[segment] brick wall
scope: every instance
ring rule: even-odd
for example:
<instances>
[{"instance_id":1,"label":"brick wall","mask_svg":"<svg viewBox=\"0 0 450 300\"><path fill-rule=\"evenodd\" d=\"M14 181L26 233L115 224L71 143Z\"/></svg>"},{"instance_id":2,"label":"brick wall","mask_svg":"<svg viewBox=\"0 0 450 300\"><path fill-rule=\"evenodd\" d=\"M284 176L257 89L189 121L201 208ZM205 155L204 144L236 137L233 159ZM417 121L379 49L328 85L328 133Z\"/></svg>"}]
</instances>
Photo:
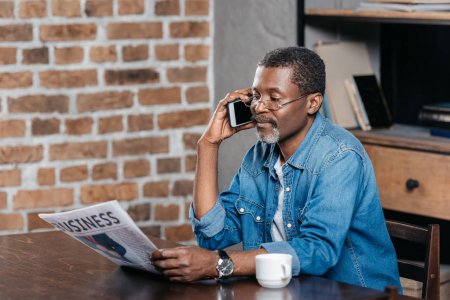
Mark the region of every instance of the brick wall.
<instances>
[{"instance_id":1,"label":"brick wall","mask_svg":"<svg viewBox=\"0 0 450 300\"><path fill-rule=\"evenodd\" d=\"M188 219L188 204L191 200L196 157L196 141L209 120L211 104L210 95L212 76L212 0L0 0L0 234L5 234L47 230L48 226L36 216L41 212L62 211L113 199L120 200L136 222L148 232L173 240L191 240L192 234Z\"/></svg>"}]
</instances>

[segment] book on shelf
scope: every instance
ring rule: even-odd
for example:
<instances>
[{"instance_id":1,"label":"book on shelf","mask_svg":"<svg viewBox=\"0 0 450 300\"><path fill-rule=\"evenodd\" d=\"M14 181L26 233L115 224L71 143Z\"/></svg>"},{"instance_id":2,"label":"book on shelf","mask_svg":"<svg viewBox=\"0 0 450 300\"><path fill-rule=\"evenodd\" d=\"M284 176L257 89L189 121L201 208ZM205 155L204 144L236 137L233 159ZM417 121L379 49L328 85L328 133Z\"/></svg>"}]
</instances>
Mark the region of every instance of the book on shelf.
<instances>
[{"instance_id":1,"label":"book on shelf","mask_svg":"<svg viewBox=\"0 0 450 300\"><path fill-rule=\"evenodd\" d=\"M315 45L315 50L324 61L327 75L326 80L326 91L328 108L329 114L326 115L331 119L333 123L337 124L345 128L358 128L358 122L354 113L345 85L345 79L351 78L353 74L372 74L373 70L371 65L367 48L366 43L356 42L339 42L333 41L329 42L319 41Z\"/></svg>"},{"instance_id":2,"label":"book on shelf","mask_svg":"<svg viewBox=\"0 0 450 300\"><path fill-rule=\"evenodd\" d=\"M438 3L424 4L426 3L412 4L379 2L362 2L357 6L356 10L361 11L391 11L414 12L431 12L446 11L450 11L450 3Z\"/></svg>"},{"instance_id":3,"label":"book on shelf","mask_svg":"<svg viewBox=\"0 0 450 300\"><path fill-rule=\"evenodd\" d=\"M371 127L369 123L368 117L358 91L357 90L353 79L346 79L345 84L352 106L354 112L360 128L364 131L372 130L371 129Z\"/></svg>"},{"instance_id":4,"label":"book on shelf","mask_svg":"<svg viewBox=\"0 0 450 300\"><path fill-rule=\"evenodd\" d=\"M368 124L373 128L380 128L389 127L394 124L386 101L381 88L380 87L374 74L368 75L356 75L352 76L352 82L355 87L355 93L356 97L362 104L362 106L366 114L366 118L368 119Z\"/></svg>"},{"instance_id":5,"label":"book on shelf","mask_svg":"<svg viewBox=\"0 0 450 300\"><path fill-rule=\"evenodd\" d=\"M419 113L419 120L421 121L422 125L435 127L437 128L450 129L450 102L442 102L440 103L424 105Z\"/></svg>"},{"instance_id":6,"label":"book on shelf","mask_svg":"<svg viewBox=\"0 0 450 300\"><path fill-rule=\"evenodd\" d=\"M435 128L431 128L430 131L430 135L440 137L450 138L450 129L446 130L447 129Z\"/></svg>"}]
</instances>

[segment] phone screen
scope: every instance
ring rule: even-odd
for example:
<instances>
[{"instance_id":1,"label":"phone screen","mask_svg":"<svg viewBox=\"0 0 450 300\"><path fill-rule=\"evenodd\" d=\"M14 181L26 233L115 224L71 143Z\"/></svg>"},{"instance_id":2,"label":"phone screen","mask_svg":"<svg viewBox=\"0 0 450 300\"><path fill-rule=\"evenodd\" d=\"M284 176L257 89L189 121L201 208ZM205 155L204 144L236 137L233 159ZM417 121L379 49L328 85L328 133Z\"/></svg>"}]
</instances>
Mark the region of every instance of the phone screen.
<instances>
[{"instance_id":1,"label":"phone screen","mask_svg":"<svg viewBox=\"0 0 450 300\"><path fill-rule=\"evenodd\" d=\"M251 122L252 120L252 113L249 107L248 107L239 99L228 104L228 110L230 122L232 127L235 127L243 125Z\"/></svg>"}]
</instances>

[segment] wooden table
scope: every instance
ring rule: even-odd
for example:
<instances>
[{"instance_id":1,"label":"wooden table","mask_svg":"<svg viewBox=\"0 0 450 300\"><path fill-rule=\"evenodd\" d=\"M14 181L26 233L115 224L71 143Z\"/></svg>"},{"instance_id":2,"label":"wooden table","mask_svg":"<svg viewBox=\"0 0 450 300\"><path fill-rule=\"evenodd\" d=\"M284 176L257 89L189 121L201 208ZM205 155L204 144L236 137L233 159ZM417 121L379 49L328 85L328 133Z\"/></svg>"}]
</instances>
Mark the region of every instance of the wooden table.
<instances>
[{"instance_id":1,"label":"wooden table","mask_svg":"<svg viewBox=\"0 0 450 300\"><path fill-rule=\"evenodd\" d=\"M376 299L381 293L371 289L340 283L320 277L304 276L293 278L288 286L282 289L267 289L260 287L254 278L235 278L220 283L213 280L191 283L172 283L163 278L141 271L119 267L80 243L61 232L47 232L40 233L0 236L0 299L107 299L193 299L197 300L208 299L332 299ZM151 238L160 247L171 247L173 243ZM412 299L406 297L400 299Z\"/></svg>"}]
</instances>

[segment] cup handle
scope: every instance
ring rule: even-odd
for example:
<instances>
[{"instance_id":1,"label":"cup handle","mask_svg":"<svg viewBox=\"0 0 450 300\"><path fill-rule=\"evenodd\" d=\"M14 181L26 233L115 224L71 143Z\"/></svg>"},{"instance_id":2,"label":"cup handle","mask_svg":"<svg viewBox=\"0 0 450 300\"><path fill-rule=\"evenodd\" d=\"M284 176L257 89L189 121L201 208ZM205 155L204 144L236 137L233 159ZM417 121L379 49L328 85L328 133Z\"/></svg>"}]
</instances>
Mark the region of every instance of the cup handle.
<instances>
[{"instance_id":1,"label":"cup handle","mask_svg":"<svg viewBox=\"0 0 450 300\"><path fill-rule=\"evenodd\" d=\"M284 272L284 278L283 276L282 280L285 280L291 277L289 276L292 274L288 274L289 272L289 268L286 264L282 264L283 274Z\"/></svg>"}]
</instances>

